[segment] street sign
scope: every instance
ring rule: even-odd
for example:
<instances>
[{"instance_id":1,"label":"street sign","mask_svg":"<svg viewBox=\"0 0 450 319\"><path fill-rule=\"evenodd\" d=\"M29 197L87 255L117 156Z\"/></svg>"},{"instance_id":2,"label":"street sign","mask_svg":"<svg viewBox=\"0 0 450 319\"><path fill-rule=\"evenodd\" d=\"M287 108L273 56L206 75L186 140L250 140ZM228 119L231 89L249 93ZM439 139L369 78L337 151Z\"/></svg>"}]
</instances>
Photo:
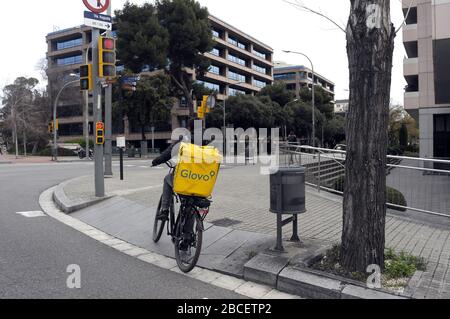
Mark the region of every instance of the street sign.
<instances>
[{"instance_id":1,"label":"street sign","mask_svg":"<svg viewBox=\"0 0 450 319\"><path fill-rule=\"evenodd\" d=\"M112 17L107 15L100 14L87 11L85 11L84 14L84 24L87 26L104 30L108 30L111 31L112 29Z\"/></svg>"},{"instance_id":2,"label":"street sign","mask_svg":"<svg viewBox=\"0 0 450 319\"><path fill-rule=\"evenodd\" d=\"M126 138L124 137L117 137L117 147L120 148L125 148L126 146Z\"/></svg>"},{"instance_id":3,"label":"street sign","mask_svg":"<svg viewBox=\"0 0 450 319\"><path fill-rule=\"evenodd\" d=\"M92 12L95 13L99 13L97 14L104 12L109 8L110 4L110 0L83 0L84 5Z\"/></svg>"}]
</instances>

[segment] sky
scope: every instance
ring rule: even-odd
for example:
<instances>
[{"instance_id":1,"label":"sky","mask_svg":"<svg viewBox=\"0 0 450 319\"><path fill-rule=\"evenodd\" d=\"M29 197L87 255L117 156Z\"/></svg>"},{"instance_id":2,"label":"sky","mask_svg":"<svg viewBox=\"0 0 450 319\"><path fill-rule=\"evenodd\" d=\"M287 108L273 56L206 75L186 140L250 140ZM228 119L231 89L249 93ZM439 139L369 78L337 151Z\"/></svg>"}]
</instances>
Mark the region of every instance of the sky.
<instances>
[{"instance_id":1,"label":"sky","mask_svg":"<svg viewBox=\"0 0 450 319\"><path fill-rule=\"evenodd\" d=\"M315 71L336 84L336 99L344 99L348 97L348 68L345 33L322 17L296 9L282 0L198 0L212 14L273 48L275 61L282 61L292 64L309 66L308 61L302 56L283 53L283 50L299 51L309 56L314 64ZM0 34L2 41L2 50L0 50L0 90L19 76L35 77L41 81L41 87L45 86L37 66L46 55L47 47L45 39L47 33L83 24L83 12L85 8L82 0L23 0L21 1L3 1L0 13ZM327 15L345 28L350 8L350 0L302 0L304 4ZM391 95L393 103L403 104L403 89L406 83L403 77L403 60L405 53L402 42L401 31L396 39ZM392 21L397 29L403 21L401 6L401 0L391 0L391 9ZM126 0L112 0L113 10L122 8ZM140 4L149 1L141 0L131 0L130 2Z\"/></svg>"}]
</instances>

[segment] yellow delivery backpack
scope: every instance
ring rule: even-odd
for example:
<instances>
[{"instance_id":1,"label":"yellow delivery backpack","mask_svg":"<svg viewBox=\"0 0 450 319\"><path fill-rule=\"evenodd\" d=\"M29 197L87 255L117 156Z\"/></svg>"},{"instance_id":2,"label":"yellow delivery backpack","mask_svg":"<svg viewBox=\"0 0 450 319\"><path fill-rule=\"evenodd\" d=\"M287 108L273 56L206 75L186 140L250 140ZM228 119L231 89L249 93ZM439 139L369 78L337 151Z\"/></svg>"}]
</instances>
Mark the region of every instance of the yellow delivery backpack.
<instances>
[{"instance_id":1,"label":"yellow delivery backpack","mask_svg":"<svg viewBox=\"0 0 450 319\"><path fill-rule=\"evenodd\" d=\"M201 147L194 144L181 143L179 154L179 161L176 168L174 178L174 191L176 194L206 198L210 197L213 191L217 178L222 160L222 156L216 148L209 146Z\"/></svg>"}]
</instances>

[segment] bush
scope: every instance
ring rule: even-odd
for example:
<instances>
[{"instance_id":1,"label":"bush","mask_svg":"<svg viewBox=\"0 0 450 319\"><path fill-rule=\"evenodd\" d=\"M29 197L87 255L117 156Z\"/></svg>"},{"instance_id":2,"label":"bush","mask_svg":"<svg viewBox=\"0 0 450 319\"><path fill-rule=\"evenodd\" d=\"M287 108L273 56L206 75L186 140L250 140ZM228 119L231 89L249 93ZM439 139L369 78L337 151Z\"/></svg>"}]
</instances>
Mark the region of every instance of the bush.
<instances>
[{"instance_id":1,"label":"bush","mask_svg":"<svg viewBox=\"0 0 450 319\"><path fill-rule=\"evenodd\" d=\"M388 187L386 188L387 196L387 201L388 203L387 207L396 210L402 211L406 211L406 208L401 208L390 205L389 204L392 204L402 206L407 206L407 203L405 198L403 194L399 191L393 188Z\"/></svg>"},{"instance_id":2,"label":"bush","mask_svg":"<svg viewBox=\"0 0 450 319\"><path fill-rule=\"evenodd\" d=\"M73 140L68 141L65 143L72 144L79 144L84 150L86 145L85 139L75 139ZM94 141L90 139L89 142L90 148L93 148L94 146Z\"/></svg>"},{"instance_id":3,"label":"bush","mask_svg":"<svg viewBox=\"0 0 450 319\"><path fill-rule=\"evenodd\" d=\"M387 186L386 191L387 201L388 203L387 207L394 210L402 211L406 211L406 209L402 207L403 208L392 206L394 205L388 205L391 204L402 206L407 206L407 202L403 194L399 191L393 188ZM340 192L344 192L344 176L341 176L335 180L333 184L333 189Z\"/></svg>"},{"instance_id":4,"label":"bush","mask_svg":"<svg viewBox=\"0 0 450 319\"><path fill-rule=\"evenodd\" d=\"M58 156L64 157L67 156L77 156L77 152L76 154L73 150L69 150L64 148L58 148ZM53 149L50 147L46 147L46 148L40 151L37 155L42 156L52 156L53 154Z\"/></svg>"},{"instance_id":5,"label":"bush","mask_svg":"<svg viewBox=\"0 0 450 319\"><path fill-rule=\"evenodd\" d=\"M384 274L389 278L387 279L408 278L414 274L416 270L424 271L426 267L426 264L424 259L402 252L400 254L396 254L392 249L387 249L385 252L385 270Z\"/></svg>"}]
</instances>

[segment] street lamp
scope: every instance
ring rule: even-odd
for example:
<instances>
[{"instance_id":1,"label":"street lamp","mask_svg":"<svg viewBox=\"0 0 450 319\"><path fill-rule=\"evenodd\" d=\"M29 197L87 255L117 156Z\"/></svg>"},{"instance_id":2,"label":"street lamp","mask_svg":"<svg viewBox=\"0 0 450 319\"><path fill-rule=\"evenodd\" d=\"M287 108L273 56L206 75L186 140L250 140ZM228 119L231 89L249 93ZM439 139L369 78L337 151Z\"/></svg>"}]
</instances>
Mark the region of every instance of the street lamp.
<instances>
[{"instance_id":1,"label":"street lamp","mask_svg":"<svg viewBox=\"0 0 450 319\"><path fill-rule=\"evenodd\" d=\"M312 146L315 147L315 75L314 68L313 64L311 60L306 54L299 52L293 51L283 50L283 52L301 55L307 58L311 65L311 68L313 76L312 93L312 136L313 140L312 142Z\"/></svg>"},{"instance_id":2,"label":"street lamp","mask_svg":"<svg viewBox=\"0 0 450 319\"><path fill-rule=\"evenodd\" d=\"M226 151L226 99L225 97L223 104L223 127L224 149L224 155ZM244 82L240 81L242 82L237 82L232 84L232 85L247 84L247 82ZM227 96L229 96L228 93Z\"/></svg>"},{"instance_id":3,"label":"street lamp","mask_svg":"<svg viewBox=\"0 0 450 319\"><path fill-rule=\"evenodd\" d=\"M64 89L70 85L77 83L80 80L76 80L65 83L58 93L56 97L54 102L53 115L53 135L54 140L53 144L54 152L54 160L57 161L57 128L56 124L57 116L57 106L59 98ZM80 77L76 74L72 73L68 76L73 77Z\"/></svg>"}]
</instances>

